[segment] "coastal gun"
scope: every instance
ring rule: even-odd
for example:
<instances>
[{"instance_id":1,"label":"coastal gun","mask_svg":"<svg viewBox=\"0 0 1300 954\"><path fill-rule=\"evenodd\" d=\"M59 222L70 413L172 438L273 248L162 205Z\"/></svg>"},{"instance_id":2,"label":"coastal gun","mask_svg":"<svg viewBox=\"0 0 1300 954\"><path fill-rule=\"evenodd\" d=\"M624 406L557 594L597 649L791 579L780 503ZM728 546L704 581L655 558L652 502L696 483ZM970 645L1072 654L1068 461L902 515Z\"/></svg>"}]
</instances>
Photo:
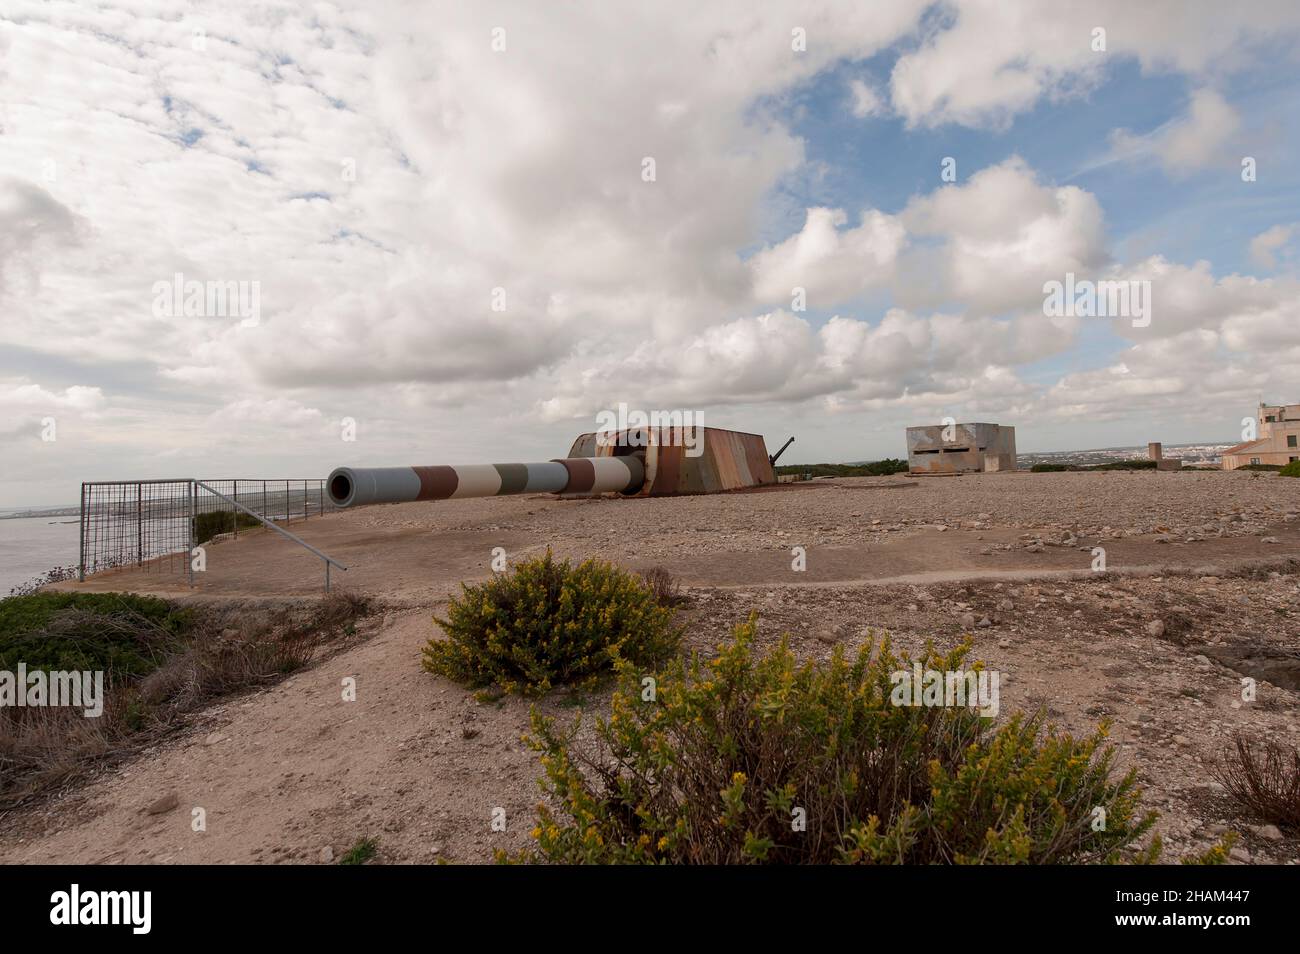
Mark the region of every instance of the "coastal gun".
<instances>
[{"instance_id":1,"label":"coastal gun","mask_svg":"<svg viewBox=\"0 0 1300 954\"><path fill-rule=\"evenodd\" d=\"M333 505L342 508L371 504L497 496L543 492L566 496L616 494L627 497L705 494L760 487L777 482L762 436L702 426L698 427L652 427L578 435L565 458L531 463L447 465L365 468L339 467L329 474L325 489Z\"/></svg>"}]
</instances>

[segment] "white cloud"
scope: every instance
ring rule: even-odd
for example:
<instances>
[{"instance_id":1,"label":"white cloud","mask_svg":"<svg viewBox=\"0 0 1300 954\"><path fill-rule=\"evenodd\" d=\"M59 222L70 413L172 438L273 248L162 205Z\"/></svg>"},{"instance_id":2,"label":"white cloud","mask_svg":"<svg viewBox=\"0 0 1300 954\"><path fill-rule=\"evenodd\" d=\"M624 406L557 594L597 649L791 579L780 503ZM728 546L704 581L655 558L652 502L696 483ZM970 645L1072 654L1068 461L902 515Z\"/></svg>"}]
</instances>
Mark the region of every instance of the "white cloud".
<instances>
[{"instance_id":1,"label":"white cloud","mask_svg":"<svg viewBox=\"0 0 1300 954\"><path fill-rule=\"evenodd\" d=\"M850 83L850 91L852 99L852 114L858 118L866 118L880 116L887 112L887 104L881 97L874 87L859 79L853 79Z\"/></svg>"},{"instance_id":2,"label":"white cloud","mask_svg":"<svg viewBox=\"0 0 1300 954\"><path fill-rule=\"evenodd\" d=\"M1276 225L1255 236L1250 242L1249 250L1252 261L1264 269L1271 270L1277 267L1278 252L1289 243L1295 231L1295 225Z\"/></svg>"},{"instance_id":3,"label":"white cloud","mask_svg":"<svg viewBox=\"0 0 1300 954\"><path fill-rule=\"evenodd\" d=\"M1202 89L1192 94L1186 114L1143 136L1136 136L1126 130L1117 130L1111 135L1112 156L1127 161L1139 161L1153 156L1173 175L1181 176L1204 168L1235 165L1238 158L1231 149L1242 123L1235 109L1216 90Z\"/></svg>"},{"instance_id":4,"label":"white cloud","mask_svg":"<svg viewBox=\"0 0 1300 954\"><path fill-rule=\"evenodd\" d=\"M1151 281L1151 322L1147 328L1134 328L1129 320L1116 321L1113 329L1122 336L1143 341L1180 335L1191 330L1224 330L1233 322L1242 327L1249 327L1291 307L1300 299L1300 283L1293 278L1259 278L1234 274L1216 278L1209 262L1200 260L1190 267L1170 261L1160 255L1108 270L1103 277L1124 281ZM1244 343L1245 338L1239 335L1232 340Z\"/></svg>"},{"instance_id":5,"label":"white cloud","mask_svg":"<svg viewBox=\"0 0 1300 954\"><path fill-rule=\"evenodd\" d=\"M839 408L868 406L873 402L912 402L925 395L968 395L979 382L1000 381L1012 392L1024 391L1010 367L1047 357L1070 346L1077 324L1066 320L1053 321L1033 312L1010 320L939 314L921 316L893 308L875 323L837 314L818 329L802 317L780 310L759 316L736 319L665 348L655 341L644 340L623 359L582 372L561 366L553 379L555 394L540 406L550 420L581 414L585 408L612 406L619 400L636 400L653 407L688 407L763 404L829 399Z\"/></svg>"},{"instance_id":6,"label":"white cloud","mask_svg":"<svg viewBox=\"0 0 1300 954\"><path fill-rule=\"evenodd\" d=\"M100 387L73 385L59 390L46 388L26 378L0 379L0 438L17 438L25 441L36 440L42 433L48 420L53 419L57 430L70 421L95 421L105 409L106 399ZM11 457L6 461L8 469L17 469L22 458Z\"/></svg>"},{"instance_id":7,"label":"white cloud","mask_svg":"<svg viewBox=\"0 0 1300 954\"><path fill-rule=\"evenodd\" d=\"M863 212L860 225L850 229L841 229L848 217L841 209L809 208L803 228L779 244L762 250L750 260L756 299L763 303L790 302L793 287L807 289L810 307L830 307L850 299L867 289L879 286L889 280L897 257L905 241L905 230L896 218L874 210Z\"/></svg>"},{"instance_id":8,"label":"white cloud","mask_svg":"<svg viewBox=\"0 0 1300 954\"><path fill-rule=\"evenodd\" d=\"M39 260L55 255L77 242L79 224L76 216L38 185L10 176L0 175L0 293L30 293L39 282ZM21 288L12 287L21 282Z\"/></svg>"},{"instance_id":9,"label":"white cloud","mask_svg":"<svg viewBox=\"0 0 1300 954\"><path fill-rule=\"evenodd\" d=\"M989 313L1041 306L1043 281L1062 278L1067 271L1087 273L1101 266L1107 258L1102 209L1094 196L1076 186L1054 187L1041 184L1024 161L1016 157L977 172L963 184L946 186L912 201L900 216L911 236L934 240L929 251L917 251L914 260L904 264L905 286L899 289L900 300L914 308L956 299L976 312Z\"/></svg>"},{"instance_id":10,"label":"white cloud","mask_svg":"<svg viewBox=\"0 0 1300 954\"><path fill-rule=\"evenodd\" d=\"M1146 73L1172 71L1199 79L1242 66L1251 47L1295 37L1300 30L1300 7L1286 1L1228 5L1212 0L1095 0L1045 4L1010 0L945 0L938 8L943 12L916 50L899 58L890 77L893 108L913 126L933 126L946 123L1003 128L1015 117L1045 99L1060 101L1082 96L1097 86L1115 61L1136 60ZM1106 51L1094 51L1094 29L1105 29Z\"/></svg>"},{"instance_id":11,"label":"white cloud","mask_svg":"<svg viewBox=\"0 0 1300 954\"><path fill-rule=\"evenodd\" d=\"M765 304L790 303L793 288L806 288L809 308L826 309L840 305L871 289L889 286L905 306L924 309L954 302L978 315L1010 312L1041 305L1043 282L1071 272L1092 273L1107 262L1103 215L1095 196L1075 186L1057 187L1042 184L1024 161L1016 157L976 172L965 184L944 186L910 201L897 217L873 209L863 212L859 226L845 229L849 217L842 209L808 208L803 228L782 242L759 251L750 260L756 300Z\"/></svg>"},{"instance_id":12,"label":"white cloud","mask_svg":"<svg viewBox=\"0 0 1300 954\"><path fill-rule=\"evenodd\" d=\"M92 413L101 409L105 402L101 388L88 386L69 386L60 392L46 389L33 382L22 380L11 380L6 382L0 382L0 418L13 418L23 415L66 410L81 413Z\"/></svg>"}]
</instances>

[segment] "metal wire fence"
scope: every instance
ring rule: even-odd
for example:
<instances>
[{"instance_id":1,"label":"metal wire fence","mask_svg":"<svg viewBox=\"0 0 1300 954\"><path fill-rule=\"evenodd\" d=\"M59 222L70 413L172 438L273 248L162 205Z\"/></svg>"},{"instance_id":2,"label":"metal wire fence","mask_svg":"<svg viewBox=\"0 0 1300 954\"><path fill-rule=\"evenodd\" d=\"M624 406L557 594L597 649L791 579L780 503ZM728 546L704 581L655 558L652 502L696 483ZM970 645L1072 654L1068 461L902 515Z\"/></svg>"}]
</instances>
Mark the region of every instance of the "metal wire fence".
<instances>
[{"instance_id":1,"label":"metal wire fence","mask_svg":"<svg viewBox=\"0 0 1300 954\"><path fill-rule=\"evenodd\" d=\"M231 505L232 500L276 524L308 519L334 509L324 489L325 479L259 479L237 478L201 480L184 479L84 482L81 488L79 577L113 568L133 566L160 573L189 573L192 548L222 534L238 534L260 526L256 519Z\"/></svg>"}]
</instances>

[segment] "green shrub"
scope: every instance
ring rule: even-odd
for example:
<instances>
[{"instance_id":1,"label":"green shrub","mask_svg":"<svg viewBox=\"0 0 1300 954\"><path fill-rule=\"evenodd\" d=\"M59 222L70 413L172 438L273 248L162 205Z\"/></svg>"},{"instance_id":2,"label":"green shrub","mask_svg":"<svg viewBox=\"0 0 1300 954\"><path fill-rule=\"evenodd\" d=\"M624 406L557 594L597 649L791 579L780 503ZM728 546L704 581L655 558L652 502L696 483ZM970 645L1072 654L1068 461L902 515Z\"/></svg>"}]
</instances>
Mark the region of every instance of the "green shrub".
<instances>
[{"instance_id":1,"label":"green shrub","mask_svg":"<svg viewBox=\"0 0 1300 954\"><path fill-rule=\"evenodd\" d=\"M1300 477L1300 460L1296 460L1284 465L1279 471L1279 475L1289 477Z\"/></svg>"},{"instance_id":2,"label":"green shrub","mask_svg":"<svg viewBox=\"0 0 1300 954\"><path fill-rule=\"evenodd\" d=\"M156 597L111 593L106 594L43 592L0 600L0 670L14 671L20 661L29 669L93 671L102 670L121 676L143 675L153 670L193 623L193 613Z\"/></svg>"},{"instance_id":3,"label":"green shrub","mask_svg":"<svg viewBox=\"0 0 1300 954\"><path fill-rule=\"evenodd\" d=\"M247 529L261 526L261 522L252 516L241 511L229 510L214 510L197 514L192 519L195 543L200 545L209 541L220 534L232 532L238 529Z\"/></svg>"},{"instance_id":4,"label":"green shrub","mask_svg":"<svg viewBox=\"0 0 1300 954\"><path fill-rule=\"evenodd\" d=\"M643 673L626 664L607 719L597 719L594 750L576 745L577 723L564 732L534 710L530 742L541 756L550 803L539 805L534 848L512 860L576 863L1072 863L1156 859L1160 841L1138 846L1157 816L1141 812L1134 772L1115 778L1112 747L1104 745L1106 725L1078 740L1033 717L1016 716L996 731L977 711L963 707L904 707L891 704L891 674L911 666L908 656L895 657L885 637L874 660L868 644L850 662L837 646L828 665L797 664L786 643L758 659L751 652L756 623L750 618L712 661L674 661L656 684L653 701L647 701ZM943 671L961 671L967 645L947 654L926 653L922 664ZM1200 860L1220 861L1226 849L1220 845Z\"/></svg>"},{"instance_id":5,"label":"green shrub","mask_svg":"<svg viewBox=\"0 0 1300 954\"><path fill-rule=\"evenodd\" d=\"M907 461L896 459L884 459L879 461L856 464L826 464L780 465L775 468L776 475L810 475L814 477L846 477L869 476L886 476L908 471L909 467Z\"/></svg>"},{"instance_id":6,"label":"green shrub","mask_svg":"<svg viewBox=\"0 0 1300 954\"><path fill-rule=\"evenodd\" d=\"M1080 469L1077 466L1065 464L1037 463L1031 466L1030 471L1034 473L1055 472L1062 472L1076 470Z\"/></svg>"},{"instance_id":7,"label":"green shrub","mask_svg":"<svg viewBox=\"0 0 1300 954\"><path fill-rule=\"evenodd\" d=\"M553 559L549 549L545 556L528 560L480 585L462 585L462 596L452 599L446 619L434 617L449 638L430 641L424 650L424 669L471 687L499 686L504 692L543 693L561 684L589 684L612 671L617 658L641 665L654 665L676 651L681 633L672 626L673 610L658 603L654 589L641 578L602 561L588 560L575 567Z\"/></svg>"},{"instance_id":8,"label":"green shrub","mask_svg":"<svg viewBox=\"0 0 1300 954\"><path fill-rule=\"evenodd\" d=\"M365 865L376 857L378 850L378 838L365 837L358 840L336 863L343 866L356 865Z\"/></svg>"},{"instance_id":9,"label":"green shrub","mask_svg":"<svg viewBox=\"0 0 1300 954\"><path fill-rule=\"evenodd\" d=\"M1149 459L1131 459L1108 462L1103 464L1088 466L1088 470L1106 471L1121 470L1157 470L1157 461Z\"/></svg>"},{"instance_id":10,"label":"green shrub","mask_svg":"<svg viewBox=\"0 0 1300 954\"><path fill-rule=\"evenodd\" d=\"M1256 472L1279 472L1283 469L1283 465L1271 464L1246 464L1234 469L1241 471Z\"/></svg>"}]
</instances>

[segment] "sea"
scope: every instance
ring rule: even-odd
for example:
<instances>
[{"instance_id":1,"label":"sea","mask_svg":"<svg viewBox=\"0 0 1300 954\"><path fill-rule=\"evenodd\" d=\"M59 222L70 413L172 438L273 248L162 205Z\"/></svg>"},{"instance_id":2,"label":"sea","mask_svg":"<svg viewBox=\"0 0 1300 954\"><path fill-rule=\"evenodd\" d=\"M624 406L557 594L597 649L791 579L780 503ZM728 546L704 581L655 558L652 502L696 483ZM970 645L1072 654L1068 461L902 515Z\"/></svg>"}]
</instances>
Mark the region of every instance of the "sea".
<instances>
[{"instance_id":1,"label":"sea","mask_svg":"<svg viewBox=\"0 0 1300 954\"><path fill-rule=\"evenodd\" d=\"M78 562L79 540L79 520L77 507L24 508L20 510L0 510L0 598L9 595L11 589L43 575L53 567L74 565Z\"/></svg>"}]
</instances>

